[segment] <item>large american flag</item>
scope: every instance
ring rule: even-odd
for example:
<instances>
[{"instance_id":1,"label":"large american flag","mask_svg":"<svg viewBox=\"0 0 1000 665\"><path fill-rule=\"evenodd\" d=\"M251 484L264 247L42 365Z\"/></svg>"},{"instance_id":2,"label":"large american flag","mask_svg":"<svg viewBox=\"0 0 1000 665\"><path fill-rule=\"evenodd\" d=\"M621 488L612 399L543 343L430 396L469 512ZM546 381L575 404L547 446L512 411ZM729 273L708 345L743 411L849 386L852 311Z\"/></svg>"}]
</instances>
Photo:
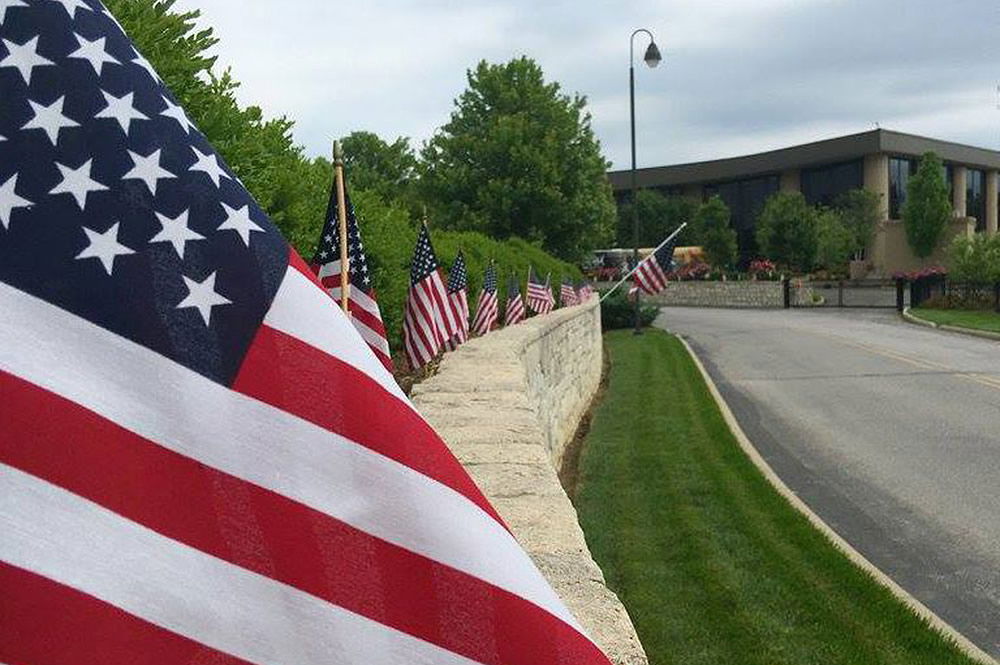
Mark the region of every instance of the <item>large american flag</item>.
<instances>
[{"instance_id":1,"label":"large american flag","mask_svg":"<svg viewBox=\"0 0 1000 665\"><path fill-rule=\"evenodd\" d=\"M445 343L445 348L452 351L468 339L469 327L469 311L467 293L468 279L467 270L463 254L460 249L450 271L447 287L448 297L458 320L459 332Z\"/></svg>"},{"instance_id":2,"label":"large american flag","mask_svg":"<svg viewBox=\"0 0 1000 665\"><path fill-rule=\"evenodd\" d=\"M449 298L434 251L431 244L427 226L422 224L411 264L411 282L404 314L404 345L410 365L414 369L424 366L444 348L447 341L459 333L460 328L457 314Z\"/></svg>"},{"instance_id":3,"label":"large american flag","mask_svg":"<svg viewBox=\"0 0 1000 665\"><path fill-rule=\"evenodd\" d=\"M677 241L677 235L665 243L654 252L640 262L633 275L633 287L629 293L635 292L635 286L648 294L655 294L666 288L668 280L667 274L671 269L673 261L673 256Z\"/></svg>"},{"instance_id":4,"label":"large american flag","mask_svg":"<svg viewBox=\"0 0 1000 665\"><path fill-rule=\"evenodd\" d=\"M472 326L473 332L478 335L486 335L498 320L498 297L497 292L498 288L496 270L494 264L490 263L485 270L483 287L478 297L476 310Z\"/></svg>"},{"instance_id":5,"label":"large american flag","mask_svg":"<svg viewBox=\"0 0 1000 665\"><path fill-rule=\"evenodd\" d=\"M113 665L199 663L312 664L607 664L441 440L417 413L344 314L199 132L101 5L93 0L0 2L0 466L0 661L11 665Z\"/></svg>"},{"instance_id":6,"label":"large american flag","mask_svg":"<svg viewBox=\"0 0 1000 665\"><path fill-rule=\"evenodd\" d=\"M389 371L393 370L390 350L360 232L359 222L345 183L344 189L347 224L348 276L350 287L348 291L348 305L353 325L375 354ZM311 263L311 267L329 294L339 303L341 299L341 279L340 240L336 183L334 183L328 205L324 225L316 253Z\"/></svg>"},{"instance_id":7,"label":"large american flag","mask_svg":"<svg viewBox=\"0 0 1000 665\"><path fill-rule=\"evenodd\" d=\"M537 314L545 314L553 310L554 304L554 299L549 284L548 276L544 284L536 280L533 270L529 267L529 273L527 285L527 304L529 308Z\"/></svg>"},{"instance_id":8,"label":"large american flag","mask_svg":"<svg viewBox=\"0 0 1000 665\"><path fill-rule=\"evenodd\" d=\"M505 310L504 325L508 326L516 324L524 319L526 312L517 277L512 273L508 281Z\"/></svg>"}]
</instances>

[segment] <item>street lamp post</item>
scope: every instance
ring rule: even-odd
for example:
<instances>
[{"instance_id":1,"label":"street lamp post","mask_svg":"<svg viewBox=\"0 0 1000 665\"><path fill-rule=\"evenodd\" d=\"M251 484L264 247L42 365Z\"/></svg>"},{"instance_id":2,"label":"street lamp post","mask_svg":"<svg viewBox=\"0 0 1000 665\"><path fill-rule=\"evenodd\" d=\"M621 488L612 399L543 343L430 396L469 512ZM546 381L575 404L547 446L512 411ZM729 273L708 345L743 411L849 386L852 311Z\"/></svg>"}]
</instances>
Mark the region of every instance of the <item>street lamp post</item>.
<instances>
[{"instance_id":1,"label":"street lamp post","mask_svg":"<svg viewBox=\"0 0 1000 665\"><path fill-rule=\"evenodd\" d=\"M637 195L636 161L635 117L634 37L641 32L649 36L650 42L643 57L645 62L650 68L654 68L661 62L661 55L651 32L645 29L637 29L631 34L630 41L629 91L630 99L631 147L631 191L633 234L633 264L638 266L639 228L639 221ZM636 290L634 302L634 334L641 334L641 330L639 294Z\"/></svg>"}]
</instances>

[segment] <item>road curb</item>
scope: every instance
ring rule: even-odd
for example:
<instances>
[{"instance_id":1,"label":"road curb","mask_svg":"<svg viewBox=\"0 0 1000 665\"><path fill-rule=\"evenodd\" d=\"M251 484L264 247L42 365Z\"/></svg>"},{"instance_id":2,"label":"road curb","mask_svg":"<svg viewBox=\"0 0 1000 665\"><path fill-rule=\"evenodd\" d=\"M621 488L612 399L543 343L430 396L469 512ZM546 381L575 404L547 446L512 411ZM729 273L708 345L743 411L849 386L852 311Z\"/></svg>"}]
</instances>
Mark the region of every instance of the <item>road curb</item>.
<instances>
[{"instance_id":1,"label":"road curb","mask_svg":"<svg viewBox=\"0 0 1000 665\"><path fill-rule=\"evenodd\" d=\"M857 566L869 574L933 628L952 640L960 650L973 659L985 665L998 665L998 662L900 586L873 564L838 534L803 502L779 477L759 452L744 432L712 378L694 350L682 336L672 333L681 342L697 367L724 419L742 449L767 480L791 505L808 519L810 523L822 533Z\"/></svg>"},{"instance_id":2,"label":"road curb","mask_svg":"<svg viewBox=\"0 0 1000 665\"><path fill-rule=\"evenodd\" d=\"M937 329L996 341L1000 341L1000 333L993 332L940 324L920 318L911 312L909 307L905 307L901 314L902 318L909 323Z\"/></svg>"}]
</instances>

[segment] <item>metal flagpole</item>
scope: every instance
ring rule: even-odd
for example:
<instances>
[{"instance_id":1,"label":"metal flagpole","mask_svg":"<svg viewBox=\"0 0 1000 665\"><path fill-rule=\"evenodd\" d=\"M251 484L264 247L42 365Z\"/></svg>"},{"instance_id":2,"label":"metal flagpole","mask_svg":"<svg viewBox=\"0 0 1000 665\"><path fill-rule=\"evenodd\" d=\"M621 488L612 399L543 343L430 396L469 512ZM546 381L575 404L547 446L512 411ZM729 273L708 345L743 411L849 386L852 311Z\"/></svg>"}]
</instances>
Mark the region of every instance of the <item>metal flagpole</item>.
<instances>
[{"instance_id":1,"label":"metal flagpole","mask_svg":"<svg viewBox=\"0 0 1000 665\"><path fill-rule=\"evenodd\" d=\"M601 297L600 302L602 302L632 276L642 263L649 259L651 257L661 248L680 233L687 225L687 221L681 225L653 250L653 252L642 261L638 262L623 278Z\"/></svg>"},{"instance_id":2,"label":"metal flagpole","mask_svg":"<svg viewBox=\"0 0 1000 665\"><path fill-rule=\"evenodd\" d=\"M341 307L346 314L350 315L349 308L349 291L350 287L349 276L349 262L346 202L343 169L343 151L339 141L334 141L333 152L335 171L336 190L338 211L340 254Z\"/></svg>"}]
</instances>

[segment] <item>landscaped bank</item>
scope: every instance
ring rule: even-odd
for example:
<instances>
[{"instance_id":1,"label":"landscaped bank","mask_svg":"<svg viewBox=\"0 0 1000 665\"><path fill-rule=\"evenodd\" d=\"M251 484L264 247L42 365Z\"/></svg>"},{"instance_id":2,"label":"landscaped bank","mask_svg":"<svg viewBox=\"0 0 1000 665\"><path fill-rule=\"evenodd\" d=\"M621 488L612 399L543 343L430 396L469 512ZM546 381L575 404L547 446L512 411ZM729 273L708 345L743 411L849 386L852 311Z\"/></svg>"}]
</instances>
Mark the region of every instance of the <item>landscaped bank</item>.
<instances>
[{"instance_id":1,"label":"landscaped bank","mask_svg":"<svg viewBox=\"0 0 1000 665\"><path fill-rule=\"evenodd\" d=\"M580 463L580 477L575 502L592 553L630 612L651 663L716 664L946 664L975 663L930 629L888 591L857 568L774 490L735 442L689 355L676 339L656 330L638 338L625 331L605 335L612 366L606 397L595 412Z\"/></svg>"},{"instance_id":2,"label":"landscaped bank","mask_svg":"<svg viewBox=\"0 0 1000 665\"><path fill-rule=\"evenodd\" d=\"M949 310L926 308L916 308L910 311L915 316L938 325L1000 333L1000 313L985 311L961 310Z\"/></svg>"}]
</instances>

